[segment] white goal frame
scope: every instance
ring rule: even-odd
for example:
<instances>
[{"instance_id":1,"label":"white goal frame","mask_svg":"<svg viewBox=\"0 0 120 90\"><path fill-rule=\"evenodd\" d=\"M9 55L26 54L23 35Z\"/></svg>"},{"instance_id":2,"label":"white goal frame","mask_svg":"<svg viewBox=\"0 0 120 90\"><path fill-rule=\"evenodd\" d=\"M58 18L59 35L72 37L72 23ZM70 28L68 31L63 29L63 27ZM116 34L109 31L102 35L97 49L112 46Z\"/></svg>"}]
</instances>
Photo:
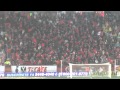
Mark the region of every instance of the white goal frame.
<instances>
[{"instance_id":1,"label":"white goal frame","mask_svg":"<svg viewBox=\"0 0 120 90\"><path fill-rule=\"evenodd\" d=\"M71 74L73 73L72 70L72 65L78 65L82 66L87 65L94 65L92 66L97 65L108 65L108 73L109 71L108 77L111 78L111 72L112 74L111 68L111 64L109 63L97 64L73 64L69 63L70 71L70 78L71 78L75 77ZM92 75L88 76L85 77L92 77Z\"/></svg>"}]
</instances>

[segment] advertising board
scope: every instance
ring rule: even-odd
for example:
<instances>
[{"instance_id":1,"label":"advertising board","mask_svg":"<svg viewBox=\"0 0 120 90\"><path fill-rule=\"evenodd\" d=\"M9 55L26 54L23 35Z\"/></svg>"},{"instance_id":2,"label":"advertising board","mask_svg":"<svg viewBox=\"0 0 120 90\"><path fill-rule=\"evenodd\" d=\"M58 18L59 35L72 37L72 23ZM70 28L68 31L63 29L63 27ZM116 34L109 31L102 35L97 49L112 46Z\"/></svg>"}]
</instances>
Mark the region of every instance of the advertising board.
<instances>
[{"instance_id":1,"label":"advertising board","mask_svg":"<svg viewBox=\"0 0 120 90\"><path fill-rule=\"evenodd\" d=\"M8 72L17 73L30 72L57 72L57 67L55 64L54 66L52 65L48 66L50 65L41 65L37 66L12 66L8 67L4 66L0 66L0 73Z\"/></svg>"},{"instance_id":2,"label":"advertising board","mask_svg":"<svg viewBox=\"0 0 120 90\"><path fill-rule=\"evenodd\" d=\"M48 76L52 77L53 75L53 77L58 76L70 76L70 73L66 72L61 73L53 72L43 72L45 73L40 72L32 73L34 72L30 72L28 73L0 73L0 77L50 77ZM87 76L90 74L87 72L73 72L72 75L77 76Z\"/></svg>"}]
</instances>

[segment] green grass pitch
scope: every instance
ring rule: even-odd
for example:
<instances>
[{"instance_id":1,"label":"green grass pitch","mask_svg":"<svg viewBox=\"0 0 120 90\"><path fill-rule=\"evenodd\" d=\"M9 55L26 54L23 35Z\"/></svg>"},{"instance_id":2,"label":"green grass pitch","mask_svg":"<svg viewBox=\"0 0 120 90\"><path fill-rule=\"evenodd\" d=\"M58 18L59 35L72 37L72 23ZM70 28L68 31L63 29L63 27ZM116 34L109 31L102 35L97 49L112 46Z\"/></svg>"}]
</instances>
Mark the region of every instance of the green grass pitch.
<instances>
[{"instance_id":1,"label":"green grass pitch","mask_svg":"<svg viewBox=\"0 0 120 90\"><path fill-rule=\"evenodd\" d=\"M0 77L0 79L70 79L72 78L62 77ZM115 76L110 77L112 78L106 77L74 77L71 79L120 79L120 75L119 77Z\"/></svg>"}]
</instances>

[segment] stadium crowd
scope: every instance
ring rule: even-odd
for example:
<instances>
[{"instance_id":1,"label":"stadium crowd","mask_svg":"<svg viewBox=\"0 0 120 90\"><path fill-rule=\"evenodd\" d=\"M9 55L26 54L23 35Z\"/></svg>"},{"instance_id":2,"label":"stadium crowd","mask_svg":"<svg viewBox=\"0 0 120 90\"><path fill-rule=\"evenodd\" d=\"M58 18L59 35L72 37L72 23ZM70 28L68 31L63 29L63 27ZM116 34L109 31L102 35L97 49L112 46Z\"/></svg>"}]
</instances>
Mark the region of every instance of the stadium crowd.
<instances>
[{"instance_id":1,"label":"stadium crowd","mask_svg":"<svg viewBox=\"0 0 120 90\"><path fill-rule=\"evenodd\" d=\"M18 11L20 12L15 11L12 11L8 12L0 12L0 52L5 53L3 58L1 60L5 60L9 58L11 61L12 65L46 65L57 64L61 63L58 61L63 60L67 63L71 62L72 63L101 63L108 62L112 63L114 59L119 59L120 57L120 19L118 15L113 14L109 12L83 12L73 11L69 12L63 11L53 11L56 13L53 15L48 14L51 13L44 13L37 11Z\"/></svg>"}]
</instances>

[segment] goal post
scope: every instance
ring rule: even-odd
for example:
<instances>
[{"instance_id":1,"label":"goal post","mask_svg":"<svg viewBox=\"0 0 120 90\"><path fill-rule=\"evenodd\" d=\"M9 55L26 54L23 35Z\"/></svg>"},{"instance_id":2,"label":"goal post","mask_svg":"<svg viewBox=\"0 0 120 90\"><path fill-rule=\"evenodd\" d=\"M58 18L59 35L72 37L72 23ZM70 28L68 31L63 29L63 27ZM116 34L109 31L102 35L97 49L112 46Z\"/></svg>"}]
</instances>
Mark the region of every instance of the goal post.
<instances>
[{"instance_id":1,"label":"goal post","mask_svg":"<svg viewBox=\"0 0 120 90\"><path fill-rule=\"evenodd\" d=\"M61 74L60 74L59 73L59 77L63 75L61 75L62 74L63 64L62 66L63 60L60 60L60 65L61 69L60 69Z\"/></svg>"},{"instance_id":2,"label":"goal post","mask_svg":"<svg viewBox=\"0 0 120 90\"><path fill-rule=\"evenodd\" d=\"M70 78L77 77L91 77L89 78L93 77L97 78L98 77L107 77L111 78L111 72L112 74L111 69L111 64L107 63L99 64L73 64L69 63L70 73Z\"/></svg>"}]
</instances>

